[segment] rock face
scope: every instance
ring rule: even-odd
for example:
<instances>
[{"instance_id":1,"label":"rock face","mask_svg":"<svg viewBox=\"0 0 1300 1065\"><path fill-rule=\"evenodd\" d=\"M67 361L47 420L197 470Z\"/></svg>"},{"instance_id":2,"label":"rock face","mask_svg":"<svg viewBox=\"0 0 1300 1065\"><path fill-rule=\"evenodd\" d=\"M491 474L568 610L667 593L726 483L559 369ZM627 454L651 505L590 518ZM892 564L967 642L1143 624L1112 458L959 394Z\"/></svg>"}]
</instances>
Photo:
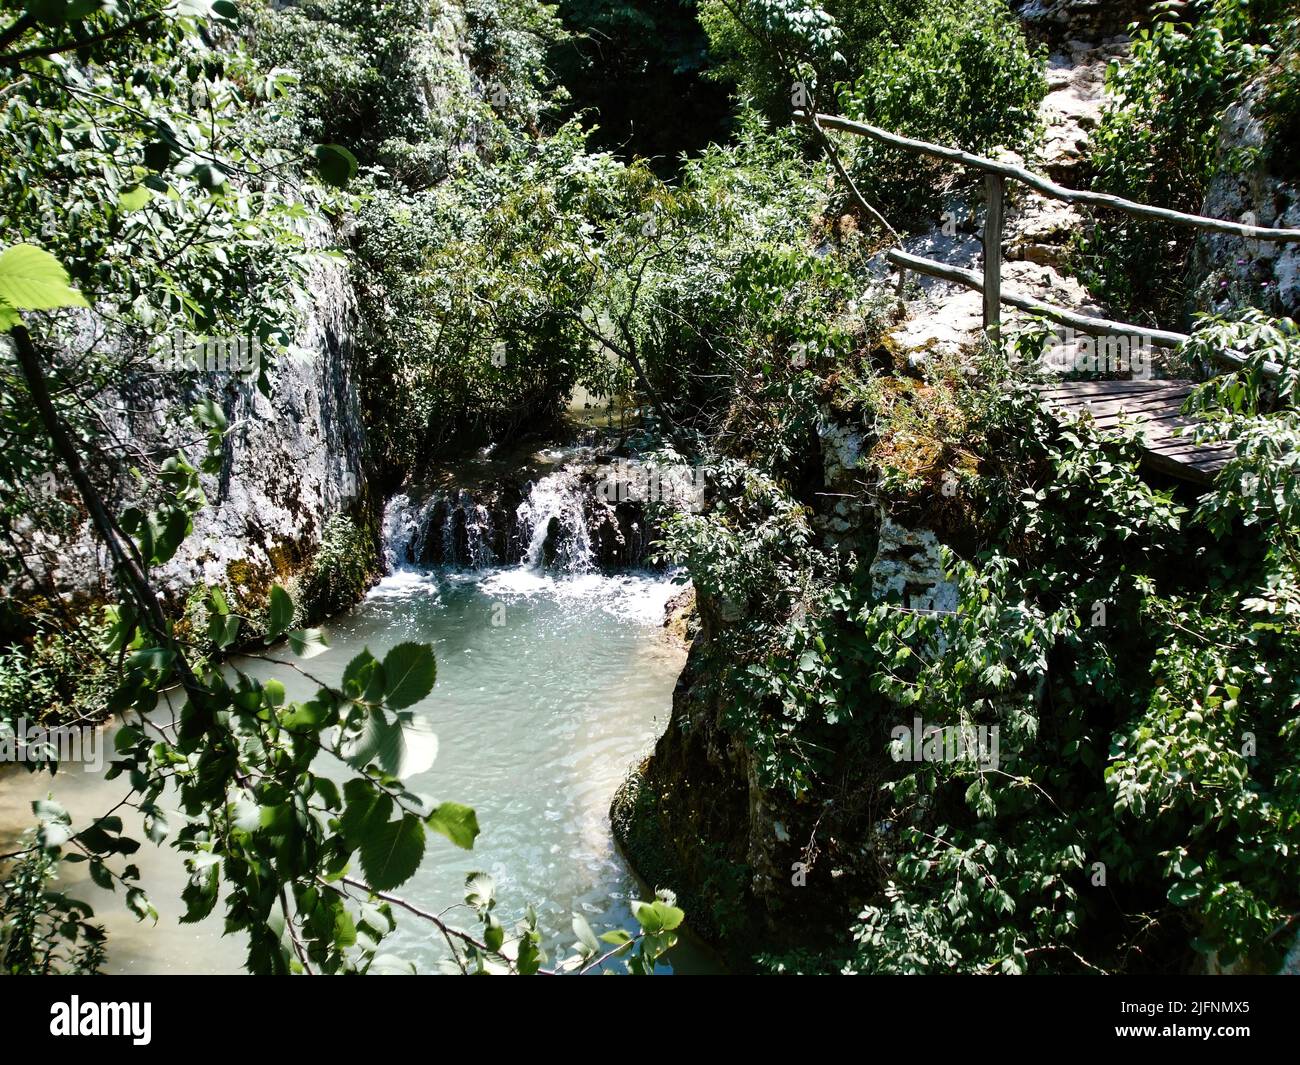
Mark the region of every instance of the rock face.
<instances>
[{"instance_id":1,"label":"rock face","mask_svg":"<svg viewBox=\"0 0 1300 1065\"><path fill-rule=\"evenodd\" d=\"M903 604L912 609L928 611L954 611L957 605L957 587L946 579L941 562L939 541L933 531L908 529L887 516L881 523L876 554L869 570L874 594L881 599L897 595Z\"/></svg>"},{"instance_id":2,"label":"rock face","mask_svg":"<svg viewBox=\"0 0 1300 1065\"><path fill-rule=\"evenodd\" d=\"M1053 43L1059 43L1073 37L1082 36L1093 39L1122 32L1130 23L1147 19L1155 5L1149 0L1012 0L1011 6L1018 14L1030 34Z\"/></svg>"},{"instance_id":3,"label":"rock face","mask_svg":"<svg viewBox=\"0 0 1300 1065\"><path fill-rule=\"evenodd\" d=\"M195 515L193 531L170 561L154 571L155 585L173 610L199 584L221 584L241 601L255 606L272 583L300 572L310 560L329 518L358 507L365 501L364 435L353 375L354 300L346 272L339 266L322 266L313 277L294 347L269 370L272 399L260 394L247 373L195 371L144 375L102 401L102 418L112 437L139 452L165 454L193 439L193 428L182 431L165 414L210 396L220 404L229 423L220 472L201 478L208 504ZM36 575L73 599L101 600L114 595L109 560L86 522L81 520L53 539L19 523ZM139 501L129 478L120 469L108 471L118 490L109 501L118 510ZM70 498L67 488L55 486L60 497ZM200 446L186 448L197 460Z\"/></svg>"},{"instance_id":4,"label":"rock face","mask_svg":"<svg viewBox=\"0 0 1300 1065\"><path fill-rule=\"evenodd\" d=\"M864 474L861 464L867 446L865 428L859 423L844 424L830 409L823 409L817 430L821 449L824 491L821 497L824 503L811 518L812 524L828 544L843 549L861 548L867 543L874 521L874 513L863 494Z\"/></svg>"},{"instance_id":5,"label":"rock face","mask_svg":"<svg viewBox=\"0 0 1300 1065\"><path fill-rule=\"evenodd\" d=\"M723 653L716 637L728 626L716 605L698 596L699 627L688 660L675 688L670 721L653 752L629 777L611 804L611 821L616 839L634 867L653 887L671 887L686 910L693 930L723 950L727 963L738 971L749 967L754 950L815 943L824 935L828 937L849 918L835 892L804 888L797 864L815 857L817 808L777 804L758 779L762 753L751 748L730 720L714 679Z\"/></svg>"},{"instance_id":6,"label":"rock face","mask_svg":"<svg viewBox=\"0 0 1300 1065\"><path fill-rule=\"evenodd\" d=\"M1242 221L1268 227L1300 228L1300 187L1275 173L1263 148L1266 133L1253 111L1264 89L1256 85L1226 113L1220 131L1218 151L1219 167L1207 191L1201 213L1208 216ZM1225 310L1244 301L1276 316L1300 317L1300 243L1279 243L1244 239L1211 233L1198 239L1192 265L1195 310L1212 312Z\"/></svg>"}]
</instances>

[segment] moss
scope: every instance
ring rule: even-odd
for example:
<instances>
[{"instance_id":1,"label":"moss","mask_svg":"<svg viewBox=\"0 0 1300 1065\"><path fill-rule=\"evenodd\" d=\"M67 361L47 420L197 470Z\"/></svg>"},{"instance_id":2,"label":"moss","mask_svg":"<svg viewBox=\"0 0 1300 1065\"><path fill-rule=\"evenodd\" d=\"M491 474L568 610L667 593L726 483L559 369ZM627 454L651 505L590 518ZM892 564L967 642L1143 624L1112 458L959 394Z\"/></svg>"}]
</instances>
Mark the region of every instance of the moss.
<instances>
[{"instance_id":1,"label":"moss","mask_svg":"<svg viewBox=\"0 0 1300 1065\"><path fill-rule=\"evenodd\" d=\"M629 774L612 801L610 813L614 836L631 866L652 888L671 887L693 933L723 951L731 969L749 967L748 914L743 903L751 871L745 864L729 861L717 845L701 838L690 841L691 868L681 861L680 848L684 841L671 835L652 783L647 778L650 759L644 761Z\"/></svg>"},{"instance_id":2,"label":"moss","mask_svg":"<svg viewBox=\"0 0 1300 1065\"><path fill-rule=\"evenodd\" d=\"M375 529L365 527L347 516L338 515L327 523L318 549L300 583L299 601L305 618L310 622L341 612L361 599L367 589L377 578L381 569Z\"/></svg>"},{"instance_id":3,"label":"moss","mask_svg":"<svg viewBox=\"0 0 1300 1065\"><path fill-rule=\"evenodd\" d=\"M664 626L667 636L683 646L689 646L699 629L699 618L695 590L692 585L668 601Z\"/></svg>"}]
</instances>

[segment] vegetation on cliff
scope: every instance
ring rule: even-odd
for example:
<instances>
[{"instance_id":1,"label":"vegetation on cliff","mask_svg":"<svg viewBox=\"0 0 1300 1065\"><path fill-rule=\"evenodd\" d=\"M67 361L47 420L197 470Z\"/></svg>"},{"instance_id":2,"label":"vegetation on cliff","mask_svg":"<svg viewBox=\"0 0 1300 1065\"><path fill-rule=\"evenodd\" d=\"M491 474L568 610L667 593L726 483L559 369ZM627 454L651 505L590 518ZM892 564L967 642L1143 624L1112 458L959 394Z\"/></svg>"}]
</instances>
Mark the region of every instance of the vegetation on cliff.
<instances>
[{"instance_id":1,"label":"vegetation on cliff","mask_svg":"<svg viewBox=\"0 0 1300 1065\"><path fill-rule=\"evenodd\" d=\"M373 474L389 488L429 458L547 430L577 384L642 408L642 426L671 457L710 471L704 511L664 515L661 553L694 581L701 624L667 733L616 804L621 838L661 893L634 908L641 932L596 934L579 918L570 969L588 970L618 952L632 972L652 971L687 915L741 966L781 972L1093 972L1274 965L1294 935L1300 819L1300 412L1300 336L1242 299L1227 317L1201 319L1178 371L1201 379L1209 352L1231 346L1247 362L1195 392L1203 433L1231 444L1233 459L1203 496L1147 478L1136 441L1048 419L1028 389L1047 334L1036 326L942 359L892 338L900 303L875 254L907 232L941 230L943 200L967 189L953 172L789 122L795 110L835 110L970 151L1037 151L1044 57L1002 0L807 3L802 0L702 0L699 27L682 25L643 58L736 90L726 144L651 126L591 145L597 57L568 34L649 20L639 5L317 0L287 7L141 1L106 6L1 4L0 64L15 75L0 91L0 325L9 334L0 417L0 580L23 591L0 662L0 713L79 711L89 697L124 717L114 764L154 843L168 838L187 858L187 920L224 908L255 972L381 970L399 896L435 835L469 848L479 828L469 807L410 793L402 782L402 723L437 677L429 648L400 643L380 662L366 651L308 701L219 664L230 649L313 651L319 639L286 589L269 580L259 610L234 603L219 583L193 588L182 619L166 612L152 577L188 536L232 429L220 401L201 389L149 395L173 428L166 452L140 454L100 414L149 377L149 353L171 329L250 336L281 358L319 261L350 263L359 300L358 380ZM1195 210L1215 170L1222 115L1260 79L1275 87L1260 115L1282 166L1295 115L1295 22L1272 0L1200 0L1138 32L1131 61L1116 66L1093 162L1097 187ZM103 952L83 907L39 891L60 857L83 861L142 918L154 910L128 859L137 846L114 810L83 827L51 801L3 884L6 970L95 969ZM1100 299L1162 322L1186 301L1187 245L1154 244L1153 229L1096 223L1075 263ZM538 972L549 962L533 911L507 931L486 876L465 884L473 932L422 914L463 971ZM32 572L13 532L63 534L87 523L111 558L118 594L77 623L55 578ZM343 609L376 569L372 512L331 519L300 586L307 613ZM941 541L949 602L919 606L890 591L872 565L890 527ZM900 733L922 724L999 737L997 759L925 758ZM571 95L547 69L571 45L578 50ZM349 767L341 786L318 769L322 751ZM174 788L184 823L166 823L163 788ZM161 696L177 705L174 723L148 718Z\"/></svg>"}]
</instances>

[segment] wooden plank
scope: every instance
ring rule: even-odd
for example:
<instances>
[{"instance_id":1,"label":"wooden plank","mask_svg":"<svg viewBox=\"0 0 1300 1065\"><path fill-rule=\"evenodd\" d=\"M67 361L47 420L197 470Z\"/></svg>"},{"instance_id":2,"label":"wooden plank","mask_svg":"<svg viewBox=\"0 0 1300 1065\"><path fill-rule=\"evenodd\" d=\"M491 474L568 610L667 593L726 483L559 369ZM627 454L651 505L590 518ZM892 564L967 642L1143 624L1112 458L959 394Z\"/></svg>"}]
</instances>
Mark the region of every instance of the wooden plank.
<instances>
[{"instance_id":1,"label":"wooden plank","mask_svg":"<svg viewBox=\"0 0 1300 1065\"><path fill-rule=\"evenodd\" d=\"M983 319L984 330L992 343L997 344L1000 336L1001 316L1001 274L1004 192L1002 177L989 173L986 177L986 215L983 240L984 268Z\"/></svg>"},{"instance_id":2,"label":"wooden plank","mask_svg":"<svg viewBox=\"0 0 1300 1065\"><path fill-rule=\"evenodd\" d=\"M1122 409L1093 417L1093 421L1100 427L1107 428L1117 427L1121 424L1143 425L1148 427L1165 426L1181 427L1198 425L1195 419L1188 419L1177 410L1133 411Z\"/></svg>"},{"instance_id":3,"label":"wooden plank","mask_svg":"<svg viewBox=\"0 0 1300 1065\"><path fill-rule=\"evenodd\" d=\"M1021 167L924 141L901 136L865 123L852 121L841 116L817 113L815 117L820 126L871 138L912 153L925 155L979 170L987 174L1018 181L1049 197L1067 202L1117 210L1140 218L1155 219L1205 231L1218 232L1251 239L1280 242L1300 242L1300 229L1262 227L1186 213L1139 203L1108 194L1067 188ZM798 109L794 113L797 118L806 119L807 113Z\"/></svg>"},{"instance_id":4,"label":"wooden plank","mask_svg":"<svg viewBox=\"0 0 1300 1065\"><path fill-rule=\"evenodd\" d=\"M1049 404L1053 410L1074 414L1089 414L1096 420L1115 418L1124 414L1156 417L1168 412L1181 413L1185 396L1174 395L1138 396L1120 399L1060 402Z\"/></svg>"},{"instance_id":5,"label":"wooden plank","mask_svg":"<svg viewBox=\"0 0 1300 1065\"><path fill-rule=\"evenodd\" d=\"M1143 463L1146 467L1162 474L1201 486L1208 486L1213 480L1213 476L1210 472L1162 455L1157 452L1145 452Z\"/></svg>"},{"instance_id":6,"label":"wooden plank","mask_svg":"<svg viewBox=\"0 0 1300 1065\"><path fill-rule=\"evenodd\" d=\"M1171 388L1169 389L1140 389L1087 392L1050 392L1040 391L1039 395L1045 405L1053 407L1084 406L1115 402L1131 402L1137 404L1145 404L1169 401L1183 403L1189 393L1186 389Z\"/></svg>"},{"instance_id":7,"label":"wooden plank","mask_svg":"<svg viewBox=\"0 0 1300 1065\"><path fill-rule=\"evenodd\" d=\"M1076 395L1144 393L1158 393L1174 390L1189 392L1194 386L1192 382L1183 380L1149 380L1127 379L1125 380L1079 380L1047 382L1034 386L1040 395L1059 393Z\"/></svg>"},{"instance_id":8,"label":"wooden plank","mask_svg":"<svg viewBox=\"0 0 1300 1065\"><path fill-rule=\"evenodd\" d=\"M1198 420L1181 412L1183 404L1194 385L1191 381L1097 381L1063 382L1043 386L1037 389L1045 408L1066 422L1086 417L1101 431L1114 430L1125 424L1130 425L1141 434L1144 466L1156 472L1205 487L1231 457L1232 447L1225 444L1199 444L1189 435L1175 435L1175 431L1200 424Z\"/></svg>"},{"instance_id":9,"label":"wooden plank","mask_svg":"<svg viewBox=\"0 0 1300 1065\"><path fill-rule=\"evenodd\" d=\"M1191 382L1162 380L1156 381L1128 380L1082 380L1045 383L1035 387L1039 395L1064 395L1077 396L1143 394L1156 394L1172 391L1189 392L1191 387Z\"/></svg>"},{"instance_id":10,"label":"wooden plank","mask_svg":"<svg viewBox=\"0 0 1300 1065\"><path fill-rule=\"evenodd\" d=\"M1199 424L1197 419L1183 414L1180 405L1175 404L1148 410L1135 410L1123 406L1110 410L1093 414L1093 420L1100 425L1116 425L1122 421L1147 423L1162 423L1181 426L1193 426ZM1088 413L1086 408L1079 413Z\"/></svg>"}]
</instances>

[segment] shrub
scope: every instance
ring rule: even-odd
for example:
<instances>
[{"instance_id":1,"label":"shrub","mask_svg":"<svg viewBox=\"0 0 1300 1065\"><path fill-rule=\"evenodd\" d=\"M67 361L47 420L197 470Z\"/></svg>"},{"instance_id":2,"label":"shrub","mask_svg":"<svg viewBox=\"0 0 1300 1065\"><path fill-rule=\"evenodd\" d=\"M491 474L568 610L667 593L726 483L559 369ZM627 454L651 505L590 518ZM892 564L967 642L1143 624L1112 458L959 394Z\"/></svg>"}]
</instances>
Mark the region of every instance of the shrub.
<instances>
[{"instance_id":1,"label":"shrub","mask_svg":"<svg viewBox=\"0 0 1300 1065\"><path fill-rule=\"evenodd\" d=\"M104 959L104 934L102 928L89 922L94 913L89 905L50 889L50 883L57 875L59 861L42 843L38 833L30 833L23 841L29 847L0 881L0 972L10 975L89 975L98 973Z\"/></svg>"},{"instance_id":2,"label":"shrub","mask_svg":"<svg viewBox=\"0 0 1300 1065\"><path fill-rule=\"evenodd\" d=\"M1223 113L1241 94L1248 81L1266 67L1269 41L1278 33L1286 4L1278 0L1193 0L1185 22L1171 15L1135 33L1130 62L1112 66L1108 74L1108 103L1092 142L1095 188L1146 203L1199 214L1216 164L1218 134ZM1107 212L1078 243L1078 260L1084 280L1123 317L1151 319L1178 328L1187 315L1182 296L1189 257L1196 239L1194 231ZM1278 121L1284 123L1286 112L1279 104ZM1283 69L1280 84L1288 84Z\"/></svg>"},{"instance_id":3,"label":"shrub","mask_svg":"<svg viewBox=\"0 0 1300 1065\"><path fill-rule=\"evenodd\" d=\"M847 114L893 132L981 154L1002 147L1026 156L1034 149L1041 129L1036 110L1047 89L1042 73L1045 51L1029 49L1018 23L1001 0L965 0L961 3L926 7L901 43L884 38L872 42L865 71L842 96L841 107ZM951 167L865 140L858 149L857 170L877 209L896 212L904 219L933 215L944 184L952 181Z\"/></svg>"},{"instance_id":4,"label":"shrub","mask_svg":"<svg viewBox=\"0 0 1300 1065\"><path fill-rule=\"evenodd\" d=\"M379 562L373 533L359 526L346 515L337 515L328 520L310 568L303 580L301 599L305 618L310 622L339 613L360 600L379 573Z\"/></svg>"}]
</instances>

